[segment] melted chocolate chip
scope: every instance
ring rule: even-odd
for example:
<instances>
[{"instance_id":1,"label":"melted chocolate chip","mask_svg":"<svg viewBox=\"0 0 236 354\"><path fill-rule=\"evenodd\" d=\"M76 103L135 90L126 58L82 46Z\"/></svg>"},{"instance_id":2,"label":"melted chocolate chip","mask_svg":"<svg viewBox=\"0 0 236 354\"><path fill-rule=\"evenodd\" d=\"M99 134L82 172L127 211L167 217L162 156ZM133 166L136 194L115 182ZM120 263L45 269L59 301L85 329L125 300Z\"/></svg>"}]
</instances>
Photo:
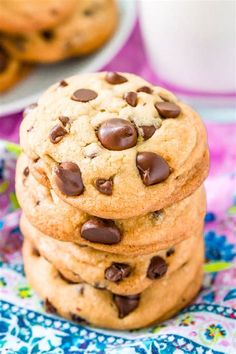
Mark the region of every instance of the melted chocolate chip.
<instances>
[{"instance_id":1,"label":"melted chocolate chip","mask_svg":"<svg viewBox=\"0 0 236 354\"><path fill-rule=\"evenodd\" d=\"M137 92L143 92L148 94L152 94L153 90L149 87L147 86L143 86L139 88L138 87Z\"/></svg>"},{"instance_id":2,"label":"melted chocolate chip","mask_svg":"<svg viewBox=\"0 0 236 354\"><path fill-rule=\"evenodd\" d=\"M45 307L45 311L49 313L56 314L57 312L57 310L47 298L46 299L44 305Z\"/></svg>"},{"instance_id":3,"label":"melted chocolate chip","mask_svg":"<svg viewBox=\"0 0 236 354\"><path fill-rule=\"evenodd\" d=\"M155 256L152 258L147 271L147 277L153 280L156 279L158 279L165 275L165 274L167 270L167 265L164 259L158 256Z\"/></svg>"},{"instance_id":4,"label":"melted chocolate chip","mask_svg":"<svg viewBox=\"0 0 236 354\"><path fill-rule=\"evenodd\" d=\"M26 178L29 174L29 167L28 166L24 168L26 169L23 170L23 174Z\"/></svg>"},{"instance_id":5,"label":"melted chocolate chip","mask_svg":"<svg viewBox=\"0 0 236 354\"><path fill-rule=\"evenodd\" d=\"M95 219L91 219L84 223L84 224L81 229L81 236L85 239L89 241L94 243L111 244L115 244L121 241L121 232L112 220Z\"/></svg>"},{"instance_id":6,"label":"melted chocolate chip","mask_svg":"<svg viewBox=\"0 0 236 354\"><path fill-rule=\"evenodd\" d=\"M31 111L37 107L39 105L37 103L33 103L31 104L25 108L24 112L23 113L23 118L31 112L29 111Z\"/></svg>"},{"instance_id":7,"label":"melted chocolate chip","mask_svg":"<svg viewBox=\"0 0 236 354\"><path fill-rule=\"evenodd\" d=\"M50 140L53 144L55 144L59 143L62 139L67 133L67 131L61 126L59 125L57 125L53 127L51 131L49 136Z\"/></svg>"},{"instance_id":8,"label":"melted chocolate chip","mask_svg":"<svg viewBox=\"0 0 236 354\"><path fill-rule=\"evenodd\" d=\"M170 173L170 169L168 163L160 156L152 152L142 152L137 154L136 161L136 165L139 170L139 172L144 184L147 186L153 185L161 182L168 178L168 177Z\"/></svg>"},{"instance_id":9,"label":"melted chocolate chip","mask_svg":"<svg viewBox=\"0 0 236 354\"><path fill-rule=\"evenodd\" d=\"M107 179L97 179L95 183L95 186L98 191L103 194L108 195L112 195L112 191L113 183L111 179L105 180Z\"/></svg>"},{"instance_id":10,"label":"melted chocolate chip","mask_svg":"<svg viewBox=\"0 0 236 354\"><path fill-rule=\"evenodd\" d=\"M172 247L171 248L167 250L166 255L168 257L169 257L175 253L175 249L176 248Z\"/></svg>"},{"instance_id":11,"label":"melted chocolate chip","mask_svg":"<svg viewBox=\"0 0 236 354\"><path fill-rule=\"evenodd\" d=\"M60 116L59 118L60 122L64 125L62 126L66 126L69 121L69 118L65 116Z\"/></svg>"},{"instance_id":12,"label":"melted chocolate chip","mask_svg":"<svg viewBox=\"0 0 236 354\"><path fill-rule=\"evenodd\" d=\"M84 190L84 187L82 179L80 170L77 164L70 162L64 162L55 168L55 182L60 191L64 194L70 196L77 196L81 194Z\"/></svg>"},{"instance_id":13,"label":"melted chocolate chip","mask_svg":"<svg viewBox=\"0 0 236 354\"><path fill-rule=\"evenodd\" d=\"M98 137L102 145L109 150L113 150L118 151L127 149L132 147L136 145L137 141L137 133L135 127L128 121L123 119L115 118L114 119L110 119L102 123L98 130Z\"/></svg>"},{"instance_id":14,"label":"melted chocolate chip","mask_svg":"<svg viewBox=\"0 0 236 354\"><path fill-rule=\"evenodd\" d=\"M49 42L49 41L53 40L54 36L54 35L53 31L47 30L45 30L40 33L41 35L44 39L45 40Z\"/></svg>"},{"instance_id":15,"label":"melted chocolate chip","mask_svg":"<svg viewBox=\"0 0 236 354\"><path fill-rule=\"evenodd\" d=\"M155 132L156 131L156 127L153 125L149 126L140 126L140 127L142 130L144 140L146 140L152 137L152 136Z\"/></svg>"},{"instance_id":16,"label":"melted chocolate chip","mask_svg":"<svg viewBox=\"0 0 236 354\"><path fill-rule=\"evenodd\" d=\"M88 89L80 89L76 91L75 91L72 96L71 99L76 101L85 103L95 99L98 95L95 91Z\"/></svg>"},{"instance_id":17,"label":"melted chocolate chip","mask_svg":"<svg viewBox=\"0 0 236 354\"><path fill-rule=\"evenodd\" d=\"M138 306L140 298L140 295L121 296L121 295L114 294L113 296L113 300L117 307L118 308L119 318L123 318L127 316L130 313L135 310Z\"/></svg>"},{"instance_id":18,"label":"melted chocolate chip","mask_svg":"<svg viewBox=\"0 0 236 354\"><path fill-rule=\"evenodd\" d=\"M68 84L65 80L61 80L59 84L59 86L64 87L68 86Z\"/></svg>"},{"instance_id":19,"label":"melted chocolate chip","mask_svg":"<svg viewBox=\"0 0 236 354\"><path fill-rule=\"evenodd\" d=\"M166 102L157 102L156 104L155 102L155 107L162 118L174 118L178 117L181 111L180 107L175 104L176 103Z\"/></svg>"},{"instance_id":20,"label":"melted chocolate chip","mask_svg":"<svg viewBox=\"0 0 236 354\"><path fill-rule=\"evenodd\" d=\"M131 92L133 91L126 93L124 96L125 99L128 104L133 107L137 106L138 99L137 98L137 93L135 92Z\"/></svg>"},{"instance_id":21,"label":"melted chocolate chip","mask_svg":"<svg viewBox=\"0 0 236 354\"><path fill-rule=\"evenodd\" d=\"M121 75L116 72L109 72L106 74L106 78L105 78L107 82L113 85L121 84L126 82L128 81L125 77Z\"/></svg>"},{"instance_id":22,"label":"melted chocolate chip","mask_svg":"<svg viewBox=\"0 0 236 354\"><path fill-rule=\"evenodd\" d=\"M125 278L129 276L131 272L131 268L130 265L123 263L112 263L112 265L105 270L105 278L110 281L113 282L118 282Z\"/></svg>"}]
</instances>

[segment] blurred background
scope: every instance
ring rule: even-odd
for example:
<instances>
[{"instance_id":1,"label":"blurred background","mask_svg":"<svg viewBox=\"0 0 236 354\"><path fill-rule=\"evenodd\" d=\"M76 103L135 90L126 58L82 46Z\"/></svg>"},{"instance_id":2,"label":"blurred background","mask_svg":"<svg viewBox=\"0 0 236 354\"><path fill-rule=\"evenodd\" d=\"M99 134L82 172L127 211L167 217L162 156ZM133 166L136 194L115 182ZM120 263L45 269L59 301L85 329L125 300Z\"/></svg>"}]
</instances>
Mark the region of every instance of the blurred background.
<instances>
[{"instance_id":1,"label":"blurred background","mask_svg":"<svg viewBox=\"0 0 236 354\"><path fill-rule=\"evenodd\" d=\"M19 123L22 118L22 110L28 105L36 101L43 90L53 83L79 72L103 70L134 72L152 83L165 87L190 104L201 114L207 125L214 169L214 155L217 159L219 169L221 168L219 162L224 153L224 171L229 156L229 169L235 159L236 142L236 0L122 0L72 0L74 8L65 18L45 29L21 30L23 25L17 28L5 21L4 16L0 14L0 83L0 95L0 138L17 141ZM12 61L17 68L17 80L13 80L4 89L3 82L7 75L13 74ZM16 1L28 4L32 0L9 0L9 3Z\"/></svg>"}]
</instances>

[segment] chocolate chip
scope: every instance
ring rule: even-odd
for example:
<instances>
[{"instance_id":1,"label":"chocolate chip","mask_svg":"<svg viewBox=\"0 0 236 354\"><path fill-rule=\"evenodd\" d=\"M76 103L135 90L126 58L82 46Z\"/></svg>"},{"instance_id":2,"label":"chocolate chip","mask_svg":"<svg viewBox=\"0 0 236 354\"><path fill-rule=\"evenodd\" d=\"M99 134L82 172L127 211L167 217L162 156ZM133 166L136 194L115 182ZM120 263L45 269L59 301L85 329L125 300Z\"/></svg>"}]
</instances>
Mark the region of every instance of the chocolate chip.
<instances>
[{"instance_id":1,"label":"chocolate chip","mask_svg":"<svg viewBox=\"0 0 236 354\"><path fill-rule=\"evenodd\" d=\"M85 103L95 99L98 95L95 91L88 89L80 89L76 91L75 91L72 96L71 99L79 102L83 102Z\"/></svg>"},{"instance_id":2,"label":"chocolate chip","mask_svg":"<svg viewBox=\"0 0 236 354\"><path fill-rule=\"evenodd\" d=\"M137 93L135 92L129 91L131 92L126 93L124 96L125 99L128 104L133 107L137 106L138 99L137 98Z\"/></svg>"},{"instance_id":3,"label":"chocolate chip","mask_svg":"<svg viewBox=\"0 0 236 354\"><path fill-rule=\"evenodd\" d=\"M91 242L97 243L108 244L115 244L121 241L121 232L112 220L95 219L91 219L84 223L84 224L81 229L81 236L85 239Z\"/></svg>"},{"instance_id":4,"label":"chocolate chip","mask_svg":"<svg viewBox=\"0 0 236 354\"><path fill-rule=\"evenodd\" d=\"M165 275L165 274L167 271L167 265L164 259L158 256L155 256L152 258L147 271L147 277L153 280L156 279L158 279Z\"/></svg>"},{"instance_id":5,"label":"chocolate chip","mask_svg":"<svg viewBox=\"0 0 236 354\"><path fill-rule=\"evenodd\" d=\"M31 104L25 108L24 112L23 113L23 118L27 115L28 115L30 111L31 111L39 105L37 103L33 103Z\"/></svg>"},{"instance_id":6,"label":"chocolate chip","mask_svg":"<svg viewBox=\"0 0 236 354\"><path fill-rule=\"evenodd\" d=\"M176 103L166 102L157 102L156 104L155 102L155 107L162 118L174 118L178 117L181 111L180 107L175 104Z\"/></svg>"},{"instance_id":7,"label":"chocolate chip","mask_svg":"<svg viewBox=\"0 0 236 354\"><path fill-rule=\"evenodd\" d=\"M65 116L61 116L58 118L63 125L64 126L66 126L69 121L69 118Z\"/></svg>"},{"instance_id":8,"label":"chocolate chip","mask_svg":"<svg viewBox=\"0 0 236 354\"><path fill-rule=\"evenodd\" d=\"M152 137L152 136L155 132L156 131L156 127L153 125L149 126L140 126L140 127L142 130L144 140L146 140Z\"/></svg>"},{"instance_id":9,"label":"chocolate chip","mask_svg":"<svg viewBox=\"0 0 236 354\"><path fill-rule=\"evenodd\" d=\"M79 294L82 296L84 295L84 287L80 285L79 285L78 289L77 289Z\"/></svg>"},{"instance_id":10,"label":"chocolate chip","mask_svg":"<svg viewBox=\"0 0 236 354\"><path fill-rule=\"evenodd\" d=\"M119 318L123 318L127 316L130 313L135 310L138 306L140 298L140 295L121 296L121 295L114 294L113 296L113 300L117 307L118 308Z\"/></svg>"},{"instance_id":11,"label":"chocolate chip","mask_svg":"<svg viewBox=\"0 0 236 354\"><path fill-rule=\"evenodd\" d=\"M53 127L51 131L49 136L50 140L53 144L55 144L59 143L62 139L67 133L67 131L61 126L59 125L57 125Z\"/></svg>"},{"instance_id":12,"label":"chocolate chip","mask_svg":"<svg viewBox=\"0 0 236 354\"><path fill-rule=\"evenodd\" d=\"M85 9L83 12L84 15L87 16L92 16L94 13L95 11L91 8L87 8L89 9Z\"/></svg>"},{"instance_id":13,"label":"chocolate chip","mask_svg":"<svg viewBox=\"0 0 236 354\"><path fill-rule=\"evenodd\" d=\"M149 87L147 86L143 86L139 88L138 87L137 92L143 92L148 94L152 94L153 90Z\"/></svg>"},{"instance_id":14,"label":"chocolate chip","mask_svg":"<svg viewBox=\"0 0 236 354\"><path fill-rule=\"evenodd\" d=\"M43 40L50 41L54 38L54 34L53 31L47 30L42 31L41 34L40 32L41 36L45 39Z\"/></svg>"},{"instance_id":15,"label":"chocolate chip","mask_svg":"<svg viewBox=\"0 0 236 354\"><path fill-rule=\"evenodd\" d=\"M113 119L109 119L101 124L98 130L98 137L102 145L109 150L113 150L118 151L127 149L132 147L136 145L137 141L137 133L135 127L128 121L123 119L115 118Z\"/></svg>"},{"instance_id":16,"label":"chocolate chip","mask_svg":"<svg viewBox=\"0 0 236 354\"><path fill-rule=\"evenodd\" d=\"M39 252L39 250L34 247L32 250L32 254L37 257L40 257L41 256Z\"/></svg>"},{"instance_id":17,"label":"chocolate chip","mask_svg":"<svg viewBox=\"0 0 236 354\"><path fill-rule=\"evenodd\" d=\"M122 76L116 72L108 72L106 75L106 81L111 84L114 85L120 84L124 83L128 81L124 76Z\"/></svg>"},{"instance_id":18,"label":"chocolate chip","mask_svg":"<svg viewBox=\"0 0 236 354\"><path fill-rule=\"evenodd\" d=\"M47 298L46 299L44 305L45 307L45 311L49 313L56 314L57 312L57 310Z\"/></svg>"},{"instance_id":19,"label":"chocolate chip","mask_svg":"<svg viewBox=\"0 0 236 354\"><path fill-rule=\"evenodd\" d=\"M161 210L154 211L152 214L153 214L154 218L158 219L163 212L162 208Z\"/></svg>"},{"instance_id":20,"label":"chocolate chip","mask_svg":"<svg viewBox=\"0 0 236 354\"><path fill-rule=\"evenodd\" d=\"M88 324L88 323L85 319L80 316L79 316L76 314L71 314L71 320L77 323L82 324Z\"/></svg>"},{"instance_id":21,"label":"chocolate chip","mask_svg":"<svg viewBox=\"0 0 236 354\"><path fill-rule=\"evenodd\" d=\"M168 257L169 257L175 253L175 249L176 248L172 247L171 248L167 250L166 255Z\"/></svg>"},{"instance_id":22,"label":"chocolate chip","mask_svg":"<svg viewBox=\"0 0 236 354\"><path fill-rule=\"evenodd\" d=\"M26 178L29 174L29 167L28 166L24 168L26 169L23 170L23 174Z\"/></svg>"},{"instance_id":23,"label":"chocolate chip","mask_svg":"<svg viewBox=\"0 0 236 354\"><path fill-rule=\"evenodd\" d=\"M77 164L70 162L64 162L55 168L55 182L60 191L66 195L71 196L77 196L81 194L84 190L84 187L82 179L80 170Z\"/></svg>"},{"instance_id":24,"label":"chocolate chip","mask_svg":"<svg viewBox=\"0 0 236 354\"><path fill-rule=\"evenodd\" d=\"M101 4L98 2L94 2L93 2L91 7L90 5L90 8L85 9L83 12L84 15L86 16L90 16L94 15L97 11L102 10L103 10L103 8L102 4Z\"/></svg>"},{"instance_id":25,"label":"chocolate chip","mask_svg":"<svg viewBox=\"0 0 236 354\"><path fill-rule=\"evenodd\" d=\"M32 125L28 130L27 128L27 132L31 132L34 128Z\"/></svg>"},{"instance_id":26,"label":"chocolate chip","mask_svg":"<svg viewBox=\"0 0 236 354\"><path fill-rule=\"evenodd\" d=\"M64 87L68 86L68 84L65 80L61 80L59 84L59 86Z\"/></svg>"},{"instance_id":27,"label":"chocolate chip","mask_svg":"<svg viewBox=\"0 0 236 354\"><path fill-rule=\"evenodd\" d=\"M6 69L9 63L9 58L7 54L3 48L1 46L0 49L0 73L4 72Z\"/></svg>"},{"instance_id":28,"label":"chocolate chip","mask_svg":"<svg viewBox=\"0 0 236 354\"><path fill-rule=\"evenodd\" d=\"M95 186L98 191L103 194L108 195L112 195L112 191L113 183L111 179L105 180L107 179L97 179L95 183Z\"/></svg>"},{"instance_id":29,"label":"chocolate chip","mask_svg":"<svg viewBox=\"0 0 236 354\"><path fill-rule=\"evenodd\" d=\"M136 161L136 165L139 170L140 175L145 185L148 186L159 183L167 179L170 173L170 169L168 163L160 156L152 152L142 152L137 154Z\"/></svg>"},{"instance_id":30,"label":"chocolate chip","mask_svg":"<svg viewBox=\"0 0 236 354\"><path fill-rule=\"evenodd\" d=\"M131 268L130 265L123 263L112 263L112 265L105 270L105 278L110 281L113 282L118 282L125 278L129 276L131 272Z\"/></svg>"}]
</instances>

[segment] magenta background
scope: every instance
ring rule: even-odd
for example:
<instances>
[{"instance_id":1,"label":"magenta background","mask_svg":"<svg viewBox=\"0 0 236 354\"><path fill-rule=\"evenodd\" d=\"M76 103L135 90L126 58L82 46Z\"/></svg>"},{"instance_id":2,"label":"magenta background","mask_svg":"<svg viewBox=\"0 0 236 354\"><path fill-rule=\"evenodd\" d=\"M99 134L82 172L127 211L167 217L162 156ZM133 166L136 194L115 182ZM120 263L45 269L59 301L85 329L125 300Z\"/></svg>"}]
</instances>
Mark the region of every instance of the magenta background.
<instances>
[{"instance_id":1,"label":"magenta background","mask_svg":"<svg viewBox=\"0 0 236 354\"><path fill-rule=\"evenodd\" d=\"M211 175L213 175L230 172L236 167L236 123L206 123L211 157ZM154 73L148 63L148 60L144 48L138 23L136 25L128 41L116 57L107 65L102 70L124 71L136 73L153 83L159 84L163 86L166 86ZM22 113L11 115L0 119L0 138L17 142L18 138L19 125L22 118Z\"/></svg>"}]
</instances>

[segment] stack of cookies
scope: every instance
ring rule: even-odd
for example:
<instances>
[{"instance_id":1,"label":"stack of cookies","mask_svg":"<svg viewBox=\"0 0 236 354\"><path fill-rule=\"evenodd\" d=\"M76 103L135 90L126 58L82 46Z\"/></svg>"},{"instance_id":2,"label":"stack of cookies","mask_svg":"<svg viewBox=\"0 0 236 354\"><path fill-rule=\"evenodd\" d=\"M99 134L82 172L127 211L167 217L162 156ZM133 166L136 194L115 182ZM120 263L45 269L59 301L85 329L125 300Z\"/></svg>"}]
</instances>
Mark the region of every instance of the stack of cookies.
<instances>
[{"instance_id":1,"label":"stack of cookies","mask_svg":"<svg viewBox=\"0 0 236 354\"><path fill-rule=\"evenodd\" d=\"M26 274L30 283L45 302L46 309L74 321L89 323L97 326L118 329L131 329L143 327L171 316L186 305L196 296L202 282L203 246L203 223L206 205L204 188L202 184L208 173L209 159L206 132L198 115L189 107L176 99L174 95L162 88L153 86L134 74L108 73L86 74L72 77L54 85L45 92L36 104L29 107L25 112L20 133L21 145L23 152L18 161L16 176L17 195L23 210L20 226L25 237L23 251Z\"/></svg>"},{"instance_id":2,"label":"stack of cookies","mask_svg":"<svg viewBox=\"0 0 236 354\"><path fill-rule=\"evenodd\" d=\"M57 62L72 57L86 55L91 53L102 46L112 35L116 27L118 20L118 12L115 0L40 0L0 0L0 7L0 92L3 92L10 88L24 76L30 69L33 63L48 63Z\"/></svg>"}]
</instances>

